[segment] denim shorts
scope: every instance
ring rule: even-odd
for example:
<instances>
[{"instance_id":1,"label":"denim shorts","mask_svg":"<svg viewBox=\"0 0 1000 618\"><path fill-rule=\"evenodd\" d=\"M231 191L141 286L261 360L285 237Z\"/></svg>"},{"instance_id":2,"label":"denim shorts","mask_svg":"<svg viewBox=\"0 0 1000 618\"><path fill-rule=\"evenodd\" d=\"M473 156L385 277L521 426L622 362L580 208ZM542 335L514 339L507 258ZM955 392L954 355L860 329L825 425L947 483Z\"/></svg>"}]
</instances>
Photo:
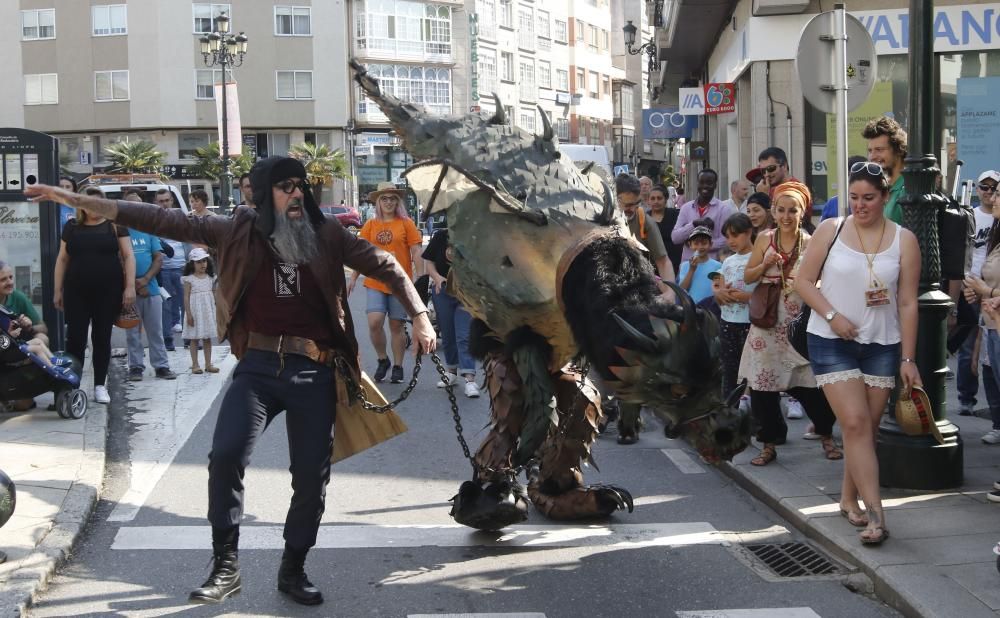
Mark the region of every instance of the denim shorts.
<instances>
[{"instance_id":1,"label":"denim shorts","mask_svg":"<svg viewBox=\"0 0 1000 618\"><path fill-rule=\"evenodd\" d=\"M867 386L891 389L895 387L895 377L898 373L900 361L900 344L860 343L839 338L833 339L808 333L808 346L811 365L819 386L861 377Z\"/></svg>"},{"instance_id":2,"label":"denim shorts","mask_svg":"<svg viewBox=\"0 0 1000 618\"><path fill-rule=\"evenodd\" d=\"M406 320L408 316L401 302L391 294L387 294L383 292L365 287L366 291L367 306L366 313L379 313L388 314L391 319L402 321Z\"/></svg>"}]
</instances>

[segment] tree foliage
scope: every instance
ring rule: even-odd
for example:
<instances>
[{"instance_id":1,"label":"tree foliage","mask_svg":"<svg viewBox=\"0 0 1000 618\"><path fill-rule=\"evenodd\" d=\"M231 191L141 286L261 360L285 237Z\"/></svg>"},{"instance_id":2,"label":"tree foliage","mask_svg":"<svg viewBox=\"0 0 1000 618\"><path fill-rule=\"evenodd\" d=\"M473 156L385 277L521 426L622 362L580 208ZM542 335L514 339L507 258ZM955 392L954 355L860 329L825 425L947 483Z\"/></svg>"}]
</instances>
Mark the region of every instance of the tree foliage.
<instances>
[{"instance_id":1,"label":"tree foliage","mask_svg":"<svg viewBox=\"0 0 1000 618\"><path fill-rule=\"evenodd\" d=\"M223 170L222 161L220 155L220 142L213 142L208 145L195 150L195 161L189 168L190 173L199 178L205 178L216 182L220 180ZM244 143L240 157L231 158L230 169L231 173L237 178L249 171L254 162L252 153L249 147Z\"/></svg>"},{"instance_id":2,"label":"tree foliage","mask_svg":"<svg viewBox=\"0 0 1000 618\"><path fill-rule=\"evenodd\" d=\"M158 150L156 144L147 140L131 141L126 141L110 144L104 148L110 165L107 171L125 173L160 173L165 161L166 153Z\"/></svg>"}]
</instances>

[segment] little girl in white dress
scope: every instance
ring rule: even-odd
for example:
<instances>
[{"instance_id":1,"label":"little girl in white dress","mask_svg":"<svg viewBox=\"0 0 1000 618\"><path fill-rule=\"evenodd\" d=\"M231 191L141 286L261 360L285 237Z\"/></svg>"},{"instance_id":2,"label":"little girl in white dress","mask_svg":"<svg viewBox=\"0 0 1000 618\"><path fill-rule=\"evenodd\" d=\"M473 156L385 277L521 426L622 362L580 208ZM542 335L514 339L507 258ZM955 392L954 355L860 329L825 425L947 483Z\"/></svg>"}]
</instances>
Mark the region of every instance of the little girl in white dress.
<instances>
[{"instance_id":1,"label":"little girl in white dress","mask_svg":"<svg viewBox=\"0 0 1000 618\"><path fill-rule=\"evenodd\" d=\"M186 317L182 335L184 339L191 340L190 349L192 363L191 374L201 374L205 371L216 374L219 370L211 363L212 339L217 337L216 312L214 289L216 279L213 264L206 250L202 248L195 248L189 254L189 258L184 268L181 280L184 288L184 298ZM198 339L203 342L205 367L203 372L198 363Z\"/></svg>"}]
</instances>

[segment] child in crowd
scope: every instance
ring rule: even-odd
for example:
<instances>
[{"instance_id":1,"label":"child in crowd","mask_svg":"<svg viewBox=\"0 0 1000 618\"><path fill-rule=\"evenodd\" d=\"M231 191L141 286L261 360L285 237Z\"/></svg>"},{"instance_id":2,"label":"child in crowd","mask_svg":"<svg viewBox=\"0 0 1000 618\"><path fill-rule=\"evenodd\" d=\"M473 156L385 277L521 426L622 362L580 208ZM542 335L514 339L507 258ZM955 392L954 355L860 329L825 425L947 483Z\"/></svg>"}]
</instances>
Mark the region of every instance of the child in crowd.
<instances>
[{"instance_id":1,"label":"child in crowd","mask_svg":"<svg viewBox=\"0 0 1000 618\"><path fill-rule=\"evenodd\" d=\"M749 301L751 293L758 283L745 283L744 272L752 251L755 238L754 228L747 214L737 213L729 217L723 225L722 230L732 254L724 260L720 270L710 274L714 297L721 310L720 331L721 356L723 373L722 380L723 396L728 396L736 387L737 375L743 348L750 328L749 313Z\"/></svg>"},{"instance_id":2,"label":"child in crowd","mask_svg":"<svg viewBox=\"0 0 1000 618\"><path fill-rule=\"evenodd\" d=\"M211 363L212 339L217 337L216 314L214 291L216 277L213 264L207 251L202 248L195 248L190 253L181 278L184 289L185 324L183 330L183 338L192 342L189 347L192 363L191 374L216 373L220 371ZM203 342L205 365L204 372L200 367L198 361L198 347L195 343L199 340Z\"/></svg>"},{"instance_id":3,"label":"child in crowd","mask_svg":"<svg viewBox=\"0 0 1000 618\"><path fill-rule=\"evenodd\" d=\"M718 270L722 265L720 261L710 258L709 253L712 247L712 230L710 226L700 225L696 225L687 238L686 244L693 253L689 259L681 264L678 279L682 288L688 292L696 304L712 295L712 284L708 274Z\"/></svg>"}]
</instances>

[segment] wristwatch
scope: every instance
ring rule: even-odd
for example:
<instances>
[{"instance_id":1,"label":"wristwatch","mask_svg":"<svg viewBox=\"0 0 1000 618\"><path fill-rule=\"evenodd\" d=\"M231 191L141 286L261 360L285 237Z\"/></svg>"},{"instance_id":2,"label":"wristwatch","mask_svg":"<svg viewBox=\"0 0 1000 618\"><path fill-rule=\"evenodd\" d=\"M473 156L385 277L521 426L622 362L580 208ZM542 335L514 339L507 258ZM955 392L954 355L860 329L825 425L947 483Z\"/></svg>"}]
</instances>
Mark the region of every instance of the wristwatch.
<instances>
[{"instance_id":1,"label":"wristwatch","mask_svg":"<svg viewBox=\"0 0 1000 618\"><path fill-rule=\"evenodd\" d=\"M824 317L827 322L831 322L836 316L839 313L835 310L831 309L831 310L825 313Z\"/></svg>"}]
</instances>

